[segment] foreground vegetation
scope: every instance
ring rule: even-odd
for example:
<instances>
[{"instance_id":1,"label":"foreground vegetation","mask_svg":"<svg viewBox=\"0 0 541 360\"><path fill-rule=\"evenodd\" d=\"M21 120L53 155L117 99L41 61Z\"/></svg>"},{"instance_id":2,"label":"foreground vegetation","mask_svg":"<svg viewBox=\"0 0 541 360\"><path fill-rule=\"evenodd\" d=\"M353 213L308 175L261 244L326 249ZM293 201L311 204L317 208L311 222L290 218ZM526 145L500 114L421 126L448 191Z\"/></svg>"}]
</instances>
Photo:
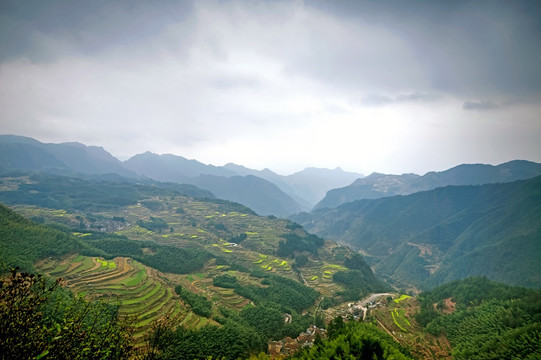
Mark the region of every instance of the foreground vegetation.
<instances>
[{"instance_id":1,"label":"foreground vegetation","mask_svg":"<svg viewBox=\"0 0 541 360\"><path fill-rule=\"evenodd\" d=\"M541 359L541 291L509 286L499 283L492 282L482 277L475 277L448 283L421 295L421 310L417 318L429 333L434 334L444 333L453 347L452 354L455 359Z\"/></svg>"},{"instance_id":2,"label":"foreground vegetation","mask_svg":"<svg viewBox=\"0 0 541 360\"><path fill-rule=\"evenodd\" d=\"M71 293L59 287L59 281L52 282L41 276L23 272L12 269L10 276L0 280L0 352L3 359L125 359L133 354L132 327L129 319L120 317L116 307L102 302L88 302L81 298L74 297Z\"/></svg>"},{"instance_id":3,"label":"foreground vegetation","mask_svg":"<svg viewBox=\"0 0 541 360\"><path fill-rule=\"evenodd\" d=\"M369 324L354 322L344 323L341 317L337 317L328 325L328 338L323 340L318 340L311 348L301 350L290 358L295 359L384 359L403 360L412 359L407 350L403 348L389 336L373 325Z\"/></svg>"}]
</instances>

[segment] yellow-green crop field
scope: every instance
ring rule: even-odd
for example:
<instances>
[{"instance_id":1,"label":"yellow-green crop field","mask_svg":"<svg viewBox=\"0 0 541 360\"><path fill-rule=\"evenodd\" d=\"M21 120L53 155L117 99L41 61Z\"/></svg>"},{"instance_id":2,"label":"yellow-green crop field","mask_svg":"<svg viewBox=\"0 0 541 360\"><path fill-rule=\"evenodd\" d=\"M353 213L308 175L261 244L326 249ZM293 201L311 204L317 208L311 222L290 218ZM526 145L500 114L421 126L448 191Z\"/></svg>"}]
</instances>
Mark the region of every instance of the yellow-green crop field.
<instances>
[{"instance_id":1,"label":"yellow-green crop field","mask_svg":"<svg viewBox=\"0 0 541 360\"><path fill-rule=\"evenodd\" d=\"M394 302L399 303L404 300L407 299L411 298L411 296L404 294L402 294L399 298L395 299L394 298Z\"/></svg>"},{"instance_id":2,"label":"yellow-green crop field","mask_svg":"<svg viewBox=\"0 0 541 360\"><path fill-rule=\"evenodd\" d=\"M151 323L165 316L169 317L179 324L188 315L188 311L171 288L148 268L134 260L120 257L111 260L82 256L73 256L62 260L50 259L39 262L37 266L40 271L53 276L61 276L70 290L94 299L98 298L119 305L119 314L136 316L136 337L140 343L143 339L143 335L150 329ZM200 318L193 313L192 317Z\"/></svg>"}]
</instances>

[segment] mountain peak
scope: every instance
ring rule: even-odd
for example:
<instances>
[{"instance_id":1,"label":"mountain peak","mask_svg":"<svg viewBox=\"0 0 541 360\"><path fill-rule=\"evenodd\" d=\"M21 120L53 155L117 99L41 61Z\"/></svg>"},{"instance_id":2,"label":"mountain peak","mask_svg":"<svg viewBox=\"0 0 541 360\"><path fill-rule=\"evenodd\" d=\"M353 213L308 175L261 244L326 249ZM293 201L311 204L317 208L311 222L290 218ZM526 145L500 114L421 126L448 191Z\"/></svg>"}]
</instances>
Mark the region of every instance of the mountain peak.
<instances>
[{"instance_id":1,"label":"mountain peak","mask_svg":"<svg viewBox=\"0 0 541 360\"><path fill-rule=\"evenodd\" d=\"M77 142L64 142L59 144L60 145L70 146L85 149L83 148L87 148L87 146L81 143Z\"/></svg>"}]
</instances>

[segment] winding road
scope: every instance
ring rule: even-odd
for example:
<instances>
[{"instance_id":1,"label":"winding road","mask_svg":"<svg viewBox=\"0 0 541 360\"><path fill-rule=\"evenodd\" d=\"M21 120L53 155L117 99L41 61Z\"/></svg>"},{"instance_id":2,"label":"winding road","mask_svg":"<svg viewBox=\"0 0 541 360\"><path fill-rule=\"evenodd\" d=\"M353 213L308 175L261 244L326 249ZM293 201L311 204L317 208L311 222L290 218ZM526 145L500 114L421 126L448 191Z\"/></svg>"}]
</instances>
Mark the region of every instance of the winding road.
<instances>
[{"instance_id":1,"label":"winding road","mask_svg":"<svg viewBox=\"0 0 541 360\"><path fill-rule=\"evenodd\" d=\"M354 306L363 310L363 321L365 320L367 309L366 305L371 302L372 302L381 297L395 295L391 293L374 293L376 294L371 294L364 298L358 301Z\"/></svg>"}]
</instances>

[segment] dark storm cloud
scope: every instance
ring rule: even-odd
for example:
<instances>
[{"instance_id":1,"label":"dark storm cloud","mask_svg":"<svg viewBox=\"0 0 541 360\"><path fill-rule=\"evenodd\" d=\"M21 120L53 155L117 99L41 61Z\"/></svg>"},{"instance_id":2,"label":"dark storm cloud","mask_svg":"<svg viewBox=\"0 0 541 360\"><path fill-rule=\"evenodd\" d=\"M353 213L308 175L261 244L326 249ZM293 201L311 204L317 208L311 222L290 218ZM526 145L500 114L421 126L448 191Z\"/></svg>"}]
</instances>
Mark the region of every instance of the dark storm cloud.
<instances>
[{"instance_id":1,"label":"dark storm cloud","mask_svg":"<svg viewBox=\"0 0 541 360\"><path fill-rule=\"evenodd\" d=\"M328 12L350 24L350 34L339 34L333 46L328 46L330 42L322 41L326 46L314 46L291 65L290 70L320 78L324 81L355 89L372 86L377 92L402 91L432 91L463 95L523 95L541 92L541 72L538 65L541 61L541 1L392 1L370 2L355 1L310 2L318 10ZM314 45L319 42L314 38Z\"/></svg>"},{"instance_id":2,"label":"dark storm cloud","mask_svg":"<svg viewBox=\"0 0 541 360\"><path fill-rule=\"evenodd\" d=\"M67 55L93 55L117 46L144 44L147 39L158 34L171 22L184 20L192 12L192 1L162 0L149 2L140 0L123 1L91 0L93 1L69 0L43 1L39 0L1 0L0 5L0 61L7 61L23 57L35 62L50 62Z\"/></svg>"},{"instance_id":3,"label":"dark storm cloud","mask_svg":"<svg viewBox=\"0 0 541 360\"><path fill-rule=\"evenodd\" d=\"M386 93L394 97L401 93L427 93L436 92L474 97L491 97L497 95L521 96L541 92L541 73L538 69L541 62L541 1L408 1L390 0L386 1L307 1L302 6L323 20L318 23L303 23L307 28L291 28L285 39L271 39L267 56L279 56L287 73L299 75L370 94ZM162 51L187 52L192 43L193 27L188 25L169 39L160 39L158 44L150 40L167 30L169 26L188 22L195 8L192 1L161 0L150 2L139 0L126 2L94 1L51 1L29 0L24 1L2 0L0 4L0 62L23 57L35 62L52 61L66 55L95 55L108 50L127 51L134 55L159 56ZM200 1L201 5L212 9L238 3L237 9L262 7L257 17L275 22L288 16L287 12L280 13L275 9L291 7L291 3L278 1L258 3L253 1L235 2ZM206 38L207 45L226 55L228 49L223 47L218 33L214 44ZM264 42L269 38L263 33L253 33ZM329 24L329 15L344 26ZM282 45L288 52L279 52Z\"/></svg>"}]
</instances>

